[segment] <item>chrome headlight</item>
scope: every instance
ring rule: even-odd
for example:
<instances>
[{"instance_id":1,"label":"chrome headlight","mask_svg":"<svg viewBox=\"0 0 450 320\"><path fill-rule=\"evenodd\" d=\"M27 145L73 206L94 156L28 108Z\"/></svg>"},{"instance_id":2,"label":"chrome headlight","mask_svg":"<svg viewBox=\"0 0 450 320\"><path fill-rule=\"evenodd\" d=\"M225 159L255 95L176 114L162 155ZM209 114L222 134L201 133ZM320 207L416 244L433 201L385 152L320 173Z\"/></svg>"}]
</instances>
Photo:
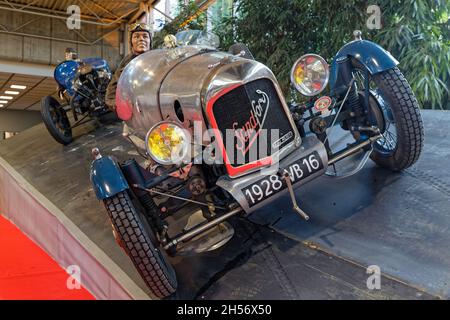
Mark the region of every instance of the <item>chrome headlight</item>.
<instances>
[{"instance_id":1,"label":"chrome headlight","mask_svg":"<svg viewBox=\"0 0 450 320\"><path fill-rule=\"evenodd\" d=\"M306 54L298 59L295 63L291 71L291 82L300 93L306 96L315 96L324 90L328 83L329 79L329 68L327 63L321 56L313 54Z\"/></svg>"},{"instance_id":2,"label":"chrome headlight","mask_svg":"<svg viewBox=\"0 0 450 320\"><path fill-rule=\"evenodd\" d=\"M149 155L157 162L163 165L179 164L187 157L190 147L189 135L187 131L176 123L167 121L164 121L157 124L148 131L146 138L146 148Z\"/></svg>"}]
</instances>

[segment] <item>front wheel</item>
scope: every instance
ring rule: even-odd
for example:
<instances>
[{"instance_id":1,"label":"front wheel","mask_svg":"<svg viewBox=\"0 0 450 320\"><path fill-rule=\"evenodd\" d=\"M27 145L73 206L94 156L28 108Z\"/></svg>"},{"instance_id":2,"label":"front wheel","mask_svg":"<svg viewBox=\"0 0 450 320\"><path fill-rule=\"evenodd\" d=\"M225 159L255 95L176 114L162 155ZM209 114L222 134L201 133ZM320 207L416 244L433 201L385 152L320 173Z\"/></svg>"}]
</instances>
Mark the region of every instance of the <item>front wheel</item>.
<instances>
[{"instance_id":1,"label":"front wheel","mask_svg":"<svg viewBox=\"0 0 450 320\"><path fill-rule=\"evenodd\" d=\"M133 203L127 191L123 191L112 197L104 200L105 206L112 224L116 239L132 261L141 276L154 295L161 299L169 296L175 292L177 287L177 281L175 271L168 261L162 250L156 243L154 233L145 222L145 218Z\"/></svg>"},{"instance_id":2,"label":"front wheel","mask_svg":"<svg viewBox=\"0 0 450 320\"><path fill-rule=\"evenodd\" d=\"M66 112L57 100L50 96L48 96L41 99L41 113L43 121L47 129L54 139L58 142L64 145L68 145L73 141L71 125L66 113Z\"/></svg>"},{"instance_id":3,"label":"front wheel","mask_svg":"<svg viewBox=\"0 0 450 320\"><path fill-rule=\"evenodd\" d=\"M385 123L378 124L383 137L375 142L371 158L374 162L381 166L395 171L399 171L407 168L414 164L418 159L423 148L424 134L423 124L417 100L409 84L404 76L398 68L394 68L382 72L369 78L369 86L371 94L370 104L375 103L381 117L374 117L380 119ZM368 72L363 72L355 71L356 79L363 76ZM360 82L360 89L363 89L365 80ZM370 110L374 110L374 106L370 106L369 115L370 117Z\"/></svg>"}]
</instances>

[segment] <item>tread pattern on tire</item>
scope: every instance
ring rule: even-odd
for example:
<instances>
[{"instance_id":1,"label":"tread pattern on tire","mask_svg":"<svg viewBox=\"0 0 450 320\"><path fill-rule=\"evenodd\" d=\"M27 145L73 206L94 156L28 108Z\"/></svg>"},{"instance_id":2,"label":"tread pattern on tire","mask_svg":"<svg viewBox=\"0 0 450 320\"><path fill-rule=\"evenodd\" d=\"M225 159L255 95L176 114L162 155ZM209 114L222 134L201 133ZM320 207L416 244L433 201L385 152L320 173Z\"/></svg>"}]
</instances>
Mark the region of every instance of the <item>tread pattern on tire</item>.
<instances>
[{"instance_id":1,"label":"tread pattern on tire","mask_svg":"<svg viewBox=\"0 0 450 320\"><path fill-rule=\"evenodd\" d=\"M124 249L149 288L157 297L162 298L169 296L176 291L176 279L170 280L163 267L159 257L155 253L156 249L149 239L145 234L145 230L140 220L128 194L124 191L111 198L107 198L104 202L110 218L117 233L123 243Z\"/></svg>"},{"instance_id":2,"label":"tread pattern on tire","mask_svg":"<svg viewBox=\"0 0 450 320\"><path fill-rule=\"evenodd\" d=\"M409 84L400 70L397 67L383 72L375 76L374 79L378 86L387 94L391 104L391 108L396 122L397 130L397 149L391 157L385 158L374 152L372 159L380 165L397 171L405 169L409 167L417 161L421 153L424 141L424 131L418 103Z\"/></svg>"}]
</instances>

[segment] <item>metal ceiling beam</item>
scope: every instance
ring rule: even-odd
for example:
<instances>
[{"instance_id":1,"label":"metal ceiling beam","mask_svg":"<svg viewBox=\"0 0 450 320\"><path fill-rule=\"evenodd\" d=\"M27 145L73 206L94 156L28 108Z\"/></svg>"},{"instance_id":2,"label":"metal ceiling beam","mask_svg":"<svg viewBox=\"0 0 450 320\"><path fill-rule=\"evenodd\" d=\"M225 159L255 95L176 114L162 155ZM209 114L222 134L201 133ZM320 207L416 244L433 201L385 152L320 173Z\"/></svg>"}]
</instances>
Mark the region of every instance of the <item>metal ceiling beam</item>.
<instances>
[{"instance_id":1,"label":"metal ceiling beam","mask_svg":"<svg viewBox=\"0 0 450 320\"><path fill-rule=\"evenodd\" d=\"M19 9L24 10L22 9L28 8L28 7L33 5L34 4L40 0L35 0L31 2L20 7Z\"/></svg>"},{"instance_id":2,"label":"metal ceiling beam","mask_svg":"<svg viewBox=\"0 0 450 320\"><path fill-rule=\"evenodd\" d=\"M152 5L151 9L152 9L158 12L164 16L165 17L172 21L173 20L175 19L172 17L171 17L164 12L163 12L155 7L155 5Z\"/></svg>"},{"instance_id":3,"label":"metal ceiling beam","mask_svg":"<svg viewBox=\"0 0 450 320\"><path fill-rule=\"evenodd\" d=\"M38 17L34 19L32 19L17 27L12 30L9 30L5 28L5 31L17 32L18 31L26 26L35 22L40 19L42 19L42 17Z\"/></svg>"},{"instance_id":4,"label":"metal ceiling beam","mask_svg":"<svg viewBox=\"0 0 450 320\"><path fill-rule=\"evenodd\" d=\"M155 6L161 0L149 0L147 1L141 1L139 5L139 9L128 21L130 24L134 22L138 19L144 14L146 13L148 14L149 13L151 8Z\"/></svg>"},{"instance_id":5,"label":"metal ceiling beam","mask_svg":"<svg viewBox=\"0 0 450 320\"><path fill-rule=\"evenodd\" d=\"M32 63L13 62L13 61L0 60L0 72L9 73L15 74L14 73L34 76L45 77L49 77L53 78L53 73L55 66L51 66Z\"/></svg>"},{"instance_id":6,"label":"metal ceiling beam","mask_svg":"<svg viewBox=\"0 0 450 320\"><path fill-rule=\"evenodd\" d=\"M11 7L12 8L17 8L7 0L4 0L6 1L2 1Z\"/></svg>"},{"instance_id":7,"label":"metal ceiling beam","mask_svg":"<svg viewBox=\"0 0 450 320\"><path fill-rule=\"evenodd\" d=\"M68 16L66 12L57 11L53 13L45 13L34 11L27 10L23 10L16 8L11 8L3 6L0 6L0 10L2 10L14 12L18 12L27 14L36 15L52 18L67 20ZM109 20L111 22L99 22L87 20L82 19L81 23L91 24L101 26L111 26L117 24L123 23L124 18L136 11L140 8L135 8L130 10L116 19L114 20L101 18L105 21ZM89 16L90 19L94 19L99 20L94 17ZM0 4L4 4L4 1L0 1Z\"/></svg>"},{"instance_id":8,"label":"metal ceiling beam","mask_svg":"<svg viewBox=\"0 0 450 320\"><path fill-rule=\"evenodd\" d=\"M88 11L94 15L96 19L100 21L101 19L102 18L98 16L97 13L90 8L89 7L86 3L86 1L82 1L78 0L78 5L79 3L80 7L82 6L88 10Z\"/></svg>"},{"instance_id":9,"label":"metal ceiling beam","mask_svg":"<svg viewBox=\"0 0 450 320\"><path fill-rule=\"evenodd\" d=\"M151 1L148 1L148 3L144 2L140 2L138 11L128 20L129 23L133 23L134 22L141 17L144 13L148 12L149 2Z\"/></svg>"},{"instance_id":10,"label":"metal ceiling beam","mask_svg":"<svg viewBox=\"0 0 450 320\"><path fill-rule=\"evenodd\" d=\"M19 9L23 10L24 9L33 5L40 0L35 0L27 4L20 7Z\"/></svg>"},{"instance_id":11,"label":"metal ceiling beam","mask_svg":"<svg viewBox=\"0 0 450 320\"><path fill-rule=\"evenodd\" d=\"M118 27L102 35L102 36L95 40L91 42L83 41L72 40L63 38L57 38L48 36L44 36L26 33L16 32L4 31L0 30L0 34L7 34L11 35L29 37L48 40L59 41L63 42L79 44L92 46L96 44L104 38L110 34L114 32L119 30L121 27L120 24Z\"/></svg>"},{"instance_id":12,"label":"metal ceiling beam","mask_svg":"<svg viewBox=\"0 0 450 320\"><path fill-rule=\"evenodd\" d=\"M116 14L109 10L104 7L96 2L95 0L90 0L91 3L96 7L109 14L110 16L111 14L114 18L118 18L118 16Z\"/></svg>"},{"instance_id":13,"label":"metal ceiling beam","mask_svg":"<svg viewBox=\"0 0 450 320\"><path fill-rule=\"evenodd\" d=\"M45 13L49 13L59 15L66 15L67 18L67 12L65 11L60 11L55 9L58 5L58 0L57 2L56 0L54 5L51 9L33 6L30 4L20 8L15 6L11 6L11 3L7 1L3 0L0 0L0 4L4 5L8 5L12 7L10 8L22 10L26 8L30 10L36 10L32 12ZM87 19L91 19L95 20L96 18L92 16L81 14L81 18ZM103 21L108 22L114 21L114 19L106 18L102 18Z\"/></svg>"}]
</instances>

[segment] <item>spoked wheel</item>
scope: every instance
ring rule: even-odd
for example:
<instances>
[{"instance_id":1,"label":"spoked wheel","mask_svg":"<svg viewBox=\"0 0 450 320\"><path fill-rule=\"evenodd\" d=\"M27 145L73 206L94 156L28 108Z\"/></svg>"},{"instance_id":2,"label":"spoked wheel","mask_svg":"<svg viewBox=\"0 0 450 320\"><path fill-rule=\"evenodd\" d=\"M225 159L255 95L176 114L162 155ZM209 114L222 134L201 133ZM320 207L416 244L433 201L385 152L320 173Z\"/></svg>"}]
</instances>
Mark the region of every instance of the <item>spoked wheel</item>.
<instances>
[{"instance_id":1,"label":"spoked wheel","mask_svg":"<svg viewBox=\"0 0 450 320\"><path fill-rule=\"evenodd\" d=\"M41 101L41 113L45 126L46 124L47 129L56 141L64 145L71 143L73 141L71 125L66 113L66 112L57 100L50 96L46 96Z\"/></svg>"},{"instance_id":2,"label":"spoked wheel","mask_svg":"<svg viewBox=\"0 0 450 320\"><path fill-rule=\"evenodd\" d=\"M177 287L177 280L175 272L168 260L163 249L158 245L155 234L151 229L141 211L140 207L134 204L130 195L126 190L108 199L104 199L104 203L113 227L113 232L116 240L130 258L143 279L154 295L160 298L164 298L169 296L175 292Z\"/></svg>"},{"instance_id":3,"label":"spoked wheel","mask_svg":"<svg viewBox=\"0 0 450 320\"><path fill-rule=\"evenodd\" d=\"M371 158L374 162L383 167L396 171L402 170L408 168L418 160L423 146L424 134L423 125L418 103L410 86L401 71L397 68L386 70L371 77L362 66L355 62L354 67L353 74L356 80L356 85L359 92L360 102L363 103L365 86L369 84L370 91L368 117L369 123L378 126L382 134L382 138L375 142Z\"/></svg>"}]
</instances>

